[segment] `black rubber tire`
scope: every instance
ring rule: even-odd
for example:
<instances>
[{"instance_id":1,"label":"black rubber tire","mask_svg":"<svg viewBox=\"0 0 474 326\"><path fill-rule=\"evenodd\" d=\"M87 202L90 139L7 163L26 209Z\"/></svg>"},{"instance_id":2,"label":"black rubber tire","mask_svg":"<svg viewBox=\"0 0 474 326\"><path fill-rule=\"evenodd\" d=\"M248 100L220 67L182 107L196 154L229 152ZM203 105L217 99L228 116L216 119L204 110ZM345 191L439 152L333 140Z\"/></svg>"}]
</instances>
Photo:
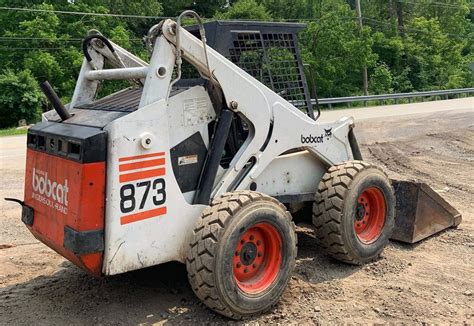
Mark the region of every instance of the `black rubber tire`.
<instances>
[{"instance_id":1,"label":"black rubber tire","mask_svg":"<svg viewBox=\"0 0 474 326\"><path fill-rule=\"evenodd\" d=\"M372 261L378 257L390 239L393 230L396 204L394 191L389 179L380 167L361 161L350 161L331 167L324 175L319 185L314 204L312 218L316 231L316 240L320 247L328 254L334 258L343 262L358 265ZM372 243L366 244L360 241L356 234L354 227L355 212L357 200L362 192L369 187L376 187L381 191L385 200L385 221L379 237Z\"/></svg>"},{"instance_id":2,"label":"black rubber tire","mask_svg":"<svg viewBox=\"0 0 474 326\"><path fill-rule=\"evenodd\" d=\"M220 314L233 319L240 319L260 314L268 310L277 303L288 283L294 267L297 250L297 241L294 224L291 220L291 215L281 203L272 197L254 191L239 191L225 194L221 197L214 200L210 206L204 210L193 231L193 235L186 262L189 282L197 297L211 309ZM281 237L282 243L281 254L282 260L279 273L269 287L260 293L249 295L240 290L233 275L232 259L241 234L250 227L260 222L267 222L277 229Z\"/></svg>"}]
</instances>

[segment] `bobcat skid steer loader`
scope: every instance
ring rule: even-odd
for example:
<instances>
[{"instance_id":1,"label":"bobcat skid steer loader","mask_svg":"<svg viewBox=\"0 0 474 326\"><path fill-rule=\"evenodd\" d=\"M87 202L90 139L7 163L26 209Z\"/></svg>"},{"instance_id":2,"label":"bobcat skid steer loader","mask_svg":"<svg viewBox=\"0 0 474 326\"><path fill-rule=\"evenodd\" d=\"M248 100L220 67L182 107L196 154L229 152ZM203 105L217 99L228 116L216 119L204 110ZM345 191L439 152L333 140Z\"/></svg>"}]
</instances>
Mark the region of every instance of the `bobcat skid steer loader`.
<instances>
[{"instance_id":1,"label":"bobcat skid steer loader","mask_svg":"<svg viewBox=\"0 0 474 326\"><path fill-rule=\"evenodd\" d=\"M380 168L363 161L353 131L354 119L346 118L330 123L318 123L311 112L305 113L296 107L301 101L284 99L292 91L294 83L282 87L276 92L206 44L205 31L196 13L187 10L175 21L166 19L151 28L145 40L151 56L148 64L96 32L87 36L83 43L84 59L71 102L64 107L49 84L42 84L43 89L55 109L44 114L43 120L28 131L25 196L22 206L22 220L35 237L95 277L113 275L172 261L185 262L192 289L207 306L220 314L236 319L264 312L278 301L290 278L297 253L295 228L291 214L305 203L313 203L312 219L321 248L337 259L354 264L362 264L376 258L388 242L395 224L396 196L391 182ZM241 47L261 42L296 45L290 34L281 38L276 33L264 35L248 31L233 43L239 50L234 49L231 55L244 59L250 57ZM97 89L103 80L130 80L134 86L96 100ZM410 202L411 222L418 218L416 201L421 188L400 185ZM180 26L183 16L193 16L199 21L198 37ZM200 79L180 80L190 68L199 73ZM295 61L295 55L281 52L277 55L285 62ZM452 208L441 217L454 224ZM273 66L267 71L276 72L285 66ZM280 24L279 29L291 28Z\"/></svg>"}]
</instances>

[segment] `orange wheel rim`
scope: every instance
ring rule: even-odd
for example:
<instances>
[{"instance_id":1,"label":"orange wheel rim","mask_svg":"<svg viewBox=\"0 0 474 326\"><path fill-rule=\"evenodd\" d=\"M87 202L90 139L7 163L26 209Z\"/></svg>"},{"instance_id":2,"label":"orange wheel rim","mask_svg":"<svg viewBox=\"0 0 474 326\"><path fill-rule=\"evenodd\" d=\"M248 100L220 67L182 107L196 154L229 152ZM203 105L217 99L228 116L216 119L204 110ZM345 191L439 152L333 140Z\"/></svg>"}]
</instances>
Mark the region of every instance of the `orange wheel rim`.
<instances>
[{"instance_id":1,"label":"orange wheel rim","mask_svg":"<svg viewBox=\"0 0 474 326\"><path fill-rule=\"evenodd\" d=\"M380 236L385 222L386 208L385 198L381 190L371 186L362 192L357 201L354 223L354 229L357 236L360 241L366 244L374 243Z\"/></svg>"},{"instance_id":2,"label":"orange wheel rim","mask_svg":"<svg viewBox=\"0 0 474 326\"><path fill-rule=\"evenodd\" d=\"M272 285L278 275L282 261L281 250L282 240L280 234L274 226L265 222L256 224L245 231L237 244L233 257L233 274L239 289L246 293L251 294L262 292Z\"/></svg>"}]
</instances>

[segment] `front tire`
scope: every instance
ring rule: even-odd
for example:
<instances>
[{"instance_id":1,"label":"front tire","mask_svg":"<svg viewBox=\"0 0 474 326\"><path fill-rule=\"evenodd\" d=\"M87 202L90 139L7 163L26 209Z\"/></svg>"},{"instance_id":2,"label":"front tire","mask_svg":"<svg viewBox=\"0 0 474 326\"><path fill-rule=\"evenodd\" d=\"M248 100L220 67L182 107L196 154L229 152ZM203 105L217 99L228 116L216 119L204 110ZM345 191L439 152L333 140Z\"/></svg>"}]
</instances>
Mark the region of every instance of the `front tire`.
<instances>
[{"instance_id":1,"label":"front tire","mask_svg":"<svg viewBox=\"0 0 474 326\"><path fill-rule=\"evenodd\" d=\"M197 297L210 308L220 314L235 319L239 319L265 312L277 303L287 285L294 267L296 255L296 237L295 228L285 207L275 199L260 193L249 191L240 191L227 194L213 201L210 207L206 208L195 227L186 263L189 281Z\"/></svg>"},{"instance_id":2,"label":"front tire","mask_svg":"<svg viewBox=\"0 0 474 326\"><path fill-rule=\"evenodd\" d=\"M347 263L359 265L376 259L383 250L390 238L394 227L395 209L395 195L389 179L382 169L374 165L361 161L352 161L331 167L321 180L313 207L313 223L316 228L316 236L319 246L328 254L336 259Z\"/></svg>"}]
</instances>

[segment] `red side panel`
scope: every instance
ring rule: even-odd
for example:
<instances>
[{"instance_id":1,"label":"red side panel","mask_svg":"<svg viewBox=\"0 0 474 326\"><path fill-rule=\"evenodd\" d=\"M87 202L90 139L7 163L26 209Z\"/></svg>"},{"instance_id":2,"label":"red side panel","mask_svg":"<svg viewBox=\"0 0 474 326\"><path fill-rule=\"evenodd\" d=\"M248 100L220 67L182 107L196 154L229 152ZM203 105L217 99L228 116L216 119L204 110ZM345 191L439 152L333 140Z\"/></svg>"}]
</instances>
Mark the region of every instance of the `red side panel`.
<instances>
[{"instance_id":1,"label":"red side panel","mask_svg":"<svg viewBox=\"0 0 474 326\"><path fill-rule=\"evenodd\" d=\"M104 230L105 186L105 175L106 171L105 162L89 163L83 164L34 150L28 148L25 182L25 204L34 209L34 221L32 226L28 227L34 236L65 257L94 276L100 276L102 265L102 252L82 254L76 254L64 247L64 227L66 226L78 232Z\"/></svg>"}]
</instances>

